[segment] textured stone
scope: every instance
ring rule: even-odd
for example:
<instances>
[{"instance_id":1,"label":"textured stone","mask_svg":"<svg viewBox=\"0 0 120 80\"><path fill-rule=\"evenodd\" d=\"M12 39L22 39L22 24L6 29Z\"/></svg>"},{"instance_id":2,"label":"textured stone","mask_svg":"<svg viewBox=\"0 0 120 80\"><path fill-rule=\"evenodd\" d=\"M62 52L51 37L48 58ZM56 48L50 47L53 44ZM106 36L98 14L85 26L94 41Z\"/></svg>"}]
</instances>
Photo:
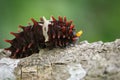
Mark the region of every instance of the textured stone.
<instances>
[{"instance_id":1,"label":"textured stone","mask_svg":"<svg viewBox=\"0 0 120 80\"><path fill-rule=\"evenodd\" d=\"M48 50L46 49L40 50L39 54L33 54L32 56L22 59L20 59L20 61L18 64L18 65L14 71L17 78L17 79L28 80L32 80L30 79L37 80L119 80L120 78L120 39L117 39L116 41L103 43L102 41L95 42L93 43L89 43L86 41L81 42L76 45L72 47L68 47L64 49L57 48L52 50Z\"/></svg>"},{"instance_id":2,"label":"textured stone","mask_svg":"<svg viewBox=\"0 0 120 80\"><path fill-rule=\"evenodd\" d=\"M14 74L14 68L18 66L17 65L20 60L15 60L8 58L4 58L0 59L0 80L16 80L16 78Z\"/></svg>"}]
</instances>

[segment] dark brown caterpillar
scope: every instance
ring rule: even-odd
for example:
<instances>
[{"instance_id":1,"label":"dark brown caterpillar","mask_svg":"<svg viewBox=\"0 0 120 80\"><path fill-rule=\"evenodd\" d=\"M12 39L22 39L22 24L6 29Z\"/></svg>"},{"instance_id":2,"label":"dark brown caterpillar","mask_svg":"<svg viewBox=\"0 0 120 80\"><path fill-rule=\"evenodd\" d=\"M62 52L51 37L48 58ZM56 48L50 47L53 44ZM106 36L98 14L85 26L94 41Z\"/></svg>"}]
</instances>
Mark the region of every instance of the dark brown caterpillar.
<instances>
[{"instance_id":1,"label":"dark brown caterpillar","mask_svg":"<svg viewBox=\"0 0 120 80\"><path fill-rule=\"evenodd\" d=\"M34 53L38 53L39 51L39 49L43 48L47 48L51 49L57 47L66 47L67 45L74 44L78 38L79 38L82 33L82 31L81 31L77 33L75 32L74 25L73 26L72 21L67 21L66 17L61 17L59 16L57 21L53 16L52 16L50 20L46 20L46 18L45 17L41 18L40 17L40 22L38 22L32 18L33 19L31 19L34 24L33 25L25 26L27 27L22 26L18 26L24 30L20 31L22 32L16 33L11 32L10 34L14 35L16 37L12 40L4 40L7 42L11 44L12 45L8 48L5 48L5 50L9 50L11 53L10 57L13 58L22 58L32 55Z\"/></svg>"}]
</instances>

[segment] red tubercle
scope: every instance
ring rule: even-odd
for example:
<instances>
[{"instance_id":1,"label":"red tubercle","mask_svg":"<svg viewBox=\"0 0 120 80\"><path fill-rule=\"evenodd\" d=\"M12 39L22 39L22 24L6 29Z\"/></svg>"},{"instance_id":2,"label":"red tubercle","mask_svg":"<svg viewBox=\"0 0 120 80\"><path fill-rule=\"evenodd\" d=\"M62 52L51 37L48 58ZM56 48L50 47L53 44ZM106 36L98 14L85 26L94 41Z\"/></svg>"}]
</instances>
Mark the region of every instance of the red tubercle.
<instances>
[{"instance_id":1,"label":"red tubercle","mask_svg":"<svg viewBox=\"0 0 120 80\"><path fill-rule=\"evenodd\" d=\"M5 42L12 43L12 40L4 40Z\"/></svg>"},{"instance_id":2,"label":"red tubercle","mask_svg":"<svg viewBox=\"0 0 120 80\"><path fill-rule=\"evenodd\" d=\"M36 25L37 27L38 23L34 18L31 18L31 20L34 24L35 27Z\"/></svg>"},{"instance_id":3,"label":"red tubercle","mask_svg":"<svg viewBox=\"0 0 120 80\"><path fill-rule=\"evenodd\" d=\"M50 17L53 19L51 20L56 21L56 19L52 16Z\"/></svg>"},{"instance_id":4,"label":"red tubercle","mask_svg":"<svg viewBox=\"0 0 120 80\"><path fill-rule=\"evenodd\" d=\"M72 25L71 24L70 29L73 29L74 27L74 25Z\"/></svg>"},{"instance_id":5,"label":"red tubercle","mask_svg":"<svg viewBox=\"0 0 120 80\"><path fill-rule=\"evenodd\" d=\"M22 31L27 31L31 29L31 25L30 25L27 27L26 27L19 25L18 27L22 29L24 30Z\"/></svg>"},{"instance_id":6,"label":"red tubercle","mask_svg":"<svg viewBox=\"0 0 120 80\"><path fill-rule=\"evenodd\" d=\"M68 27L69 23L69 22L66 21L66 27Z\"/></svg>"},{"instance_id":7,"label":"red tubercle","mask_svg":"<svg viewBox=\"0 0 120 80\"><path fill-rule=\"evenodd\" d=\"M24 30L26 28L24 26L20 25L17 27L20 28Z\"/></svg>"},{"instance_id":8,"label":"red tubercle","mask_svg":"<svg viewBox=\"0 0 120 80\"><path fill-rule=\"evenodd\" d=\"M68 21L67 20L65 15L64 18L64 22Z\"/></svg>"},{"instance_id":9,"label":"red tubercle","mask_svg":"<svg viewBox=\"0 0 120 80\"><path fill-rule=\"evenodd\" d=\"M10 34L14 35L16 37L20 36L19 35L19 33L10 32Z\"/></svg>"},{"instance_id":10,"label":"red tubercle","mask_svg":"<svg viewBox=\"0 0 120 80\"><path fill-rule=\"evenodd\" d=\"M60 16L59 15L58 20L61 22L63 22L63 18Z\"/></svg>"}]
</instances>

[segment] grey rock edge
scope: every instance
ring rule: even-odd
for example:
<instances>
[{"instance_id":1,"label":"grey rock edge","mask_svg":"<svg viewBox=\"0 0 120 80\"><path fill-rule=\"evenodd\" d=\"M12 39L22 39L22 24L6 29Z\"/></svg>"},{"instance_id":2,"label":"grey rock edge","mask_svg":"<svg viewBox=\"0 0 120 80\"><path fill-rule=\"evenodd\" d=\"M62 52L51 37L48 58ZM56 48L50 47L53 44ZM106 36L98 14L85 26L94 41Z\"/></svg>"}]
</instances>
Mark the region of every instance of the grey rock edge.
<instances>
[{"instance_id":1,"label":"grey rock edge","mask_svg":"<svg viewBox=\"0 0 120 80\"><path fill-rule=\"evenodd\" d=\"M120 39L118 39L112 42L108 42L104 43L101 41L96 42L92 43L88 43L87 41L83 41L72 47L69 47L64 49L56 48L52 50L50 50L44 49L40 50L39 54L34 54L31 56L26 58L20 59L20 60L17 66L14 70L14 74L15 74L17 80L119 80L120 78ZM1 59L1 54L0 57Z\"/></svg>"}]
</instances>

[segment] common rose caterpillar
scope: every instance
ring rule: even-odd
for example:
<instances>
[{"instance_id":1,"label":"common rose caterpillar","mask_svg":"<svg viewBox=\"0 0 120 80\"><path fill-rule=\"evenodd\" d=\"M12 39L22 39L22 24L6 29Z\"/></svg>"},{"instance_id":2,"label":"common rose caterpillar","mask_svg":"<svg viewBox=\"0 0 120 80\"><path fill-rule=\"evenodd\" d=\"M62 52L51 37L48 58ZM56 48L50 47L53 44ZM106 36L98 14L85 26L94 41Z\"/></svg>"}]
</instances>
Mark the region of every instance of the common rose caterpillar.
<instances>
[{"instance_id":1,"label":"common rose caterpillar","mask_svg":"<svg viewBox=\"0 0 120 80\"><path fill-rule=\"evenodd\" d=\"M60 17L59 15L58 20L56 19L52 16L50 19L51 20L46 20L46 18L44 17L40 18L40 22L38 22L32 18L33 25L29 25L25 27L26 26L20 26L18 27L22 29L23 30L18 33L11 32L10 34L14 35L16 37L12 40L4 40L7 42L11 44L12 45L8 48L5 48L5 50L9 50L11 53L10 57L13 58L22 58L32 55L34 53L38 53L40 49L45 48L51 49L57 47L65 47L71 44L74 44L81 35L82 33L82 31L79 31L77 34L75 31L74 24L73 26L72 21L67 21L66 17Z\"/></svg>"}]
</instances>

